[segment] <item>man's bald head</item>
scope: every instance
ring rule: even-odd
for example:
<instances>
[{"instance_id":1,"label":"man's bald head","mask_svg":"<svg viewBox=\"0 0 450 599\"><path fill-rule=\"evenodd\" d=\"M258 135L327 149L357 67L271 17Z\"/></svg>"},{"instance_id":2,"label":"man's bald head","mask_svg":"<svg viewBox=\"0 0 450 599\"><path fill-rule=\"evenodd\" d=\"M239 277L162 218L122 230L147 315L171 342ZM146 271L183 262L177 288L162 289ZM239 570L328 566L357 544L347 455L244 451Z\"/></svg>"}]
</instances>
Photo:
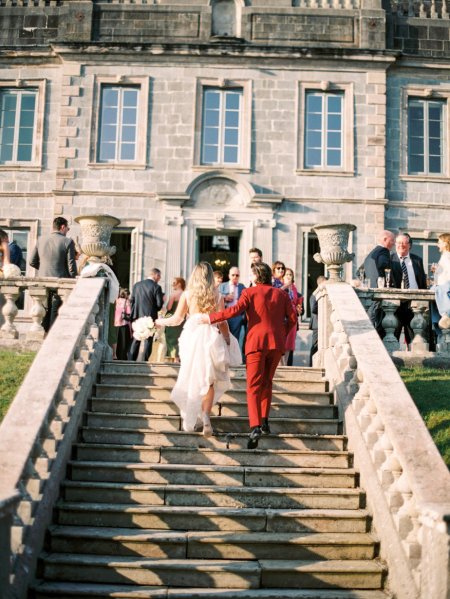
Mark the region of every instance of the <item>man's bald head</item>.
<instances>
[{"instance_id":1,"label":"man's bald head","mask_svg":"<svg viewBox=\"0 0 450 599\"><path fill-rule=\"evenodd\" d=\"M385 230L380 233L378 240L379 245L383 246L384 247L389 250L393 248L395 241L395 237L394 235L391 231Z\"/></svg>"}]
</instances>

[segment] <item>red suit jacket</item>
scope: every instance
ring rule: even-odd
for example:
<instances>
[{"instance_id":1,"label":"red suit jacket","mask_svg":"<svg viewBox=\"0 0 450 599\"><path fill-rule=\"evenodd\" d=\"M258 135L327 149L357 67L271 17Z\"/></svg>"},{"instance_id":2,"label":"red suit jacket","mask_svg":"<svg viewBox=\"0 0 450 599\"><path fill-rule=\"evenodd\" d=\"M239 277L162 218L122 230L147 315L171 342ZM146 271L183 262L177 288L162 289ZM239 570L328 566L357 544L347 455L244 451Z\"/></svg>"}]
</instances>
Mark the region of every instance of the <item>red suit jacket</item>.
<instances>
[{"instance_id":1,"label":"red suit jacket","mask_svg":"<svg viewBox=\"0 0 450 599\"><path fill-rule=\"evenodd\" d=\"M245 311L248 323L248 332L245 347L245 354L260 350L271 350L276 349L284 353L287 335L292 327L296 326L297 317L288 294L284 291L274 288L270 285L259 284L255 286L244 289L236 305L219 312L208 315L212 324L231 318Z\"/></svg>"}]
</instances>

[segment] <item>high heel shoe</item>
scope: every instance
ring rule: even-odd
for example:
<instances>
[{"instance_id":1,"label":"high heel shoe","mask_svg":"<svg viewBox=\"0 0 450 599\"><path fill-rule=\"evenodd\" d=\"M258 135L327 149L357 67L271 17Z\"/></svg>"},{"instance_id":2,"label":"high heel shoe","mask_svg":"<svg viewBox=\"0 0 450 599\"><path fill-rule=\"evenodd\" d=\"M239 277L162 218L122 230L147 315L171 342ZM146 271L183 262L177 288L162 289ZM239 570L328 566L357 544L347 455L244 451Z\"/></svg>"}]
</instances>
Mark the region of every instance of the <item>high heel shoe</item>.
<instances>
[{"instance_id":1,"label":"high heel shoe","mask_svg":"<svg viewBox=\"0 0 450 599\"><path fill-rule=\"evenodd\" d=\"M210 417L209 414L205 413L202 413L203 427L203 436L208 437L212 436L213 434L213 429L210 421Z\"/></svg>"}]
</instances>

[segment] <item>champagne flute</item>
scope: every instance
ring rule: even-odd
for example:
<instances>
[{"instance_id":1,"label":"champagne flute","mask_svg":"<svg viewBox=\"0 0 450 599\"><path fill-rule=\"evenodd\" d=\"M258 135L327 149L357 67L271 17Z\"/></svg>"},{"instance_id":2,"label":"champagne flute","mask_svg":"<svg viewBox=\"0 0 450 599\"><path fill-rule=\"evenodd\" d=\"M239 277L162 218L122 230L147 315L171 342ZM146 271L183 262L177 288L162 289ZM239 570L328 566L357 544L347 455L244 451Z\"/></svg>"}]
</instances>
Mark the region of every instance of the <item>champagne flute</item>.
<instances>
[{"instance_id":1,"label":"champagne flute","mask_svg":"<svg viewBox=\"0 0 450 599\"><path fill-rule=\"evenodd\" d=\"M384 272L385 272L385 276L386 286L388 288L390 287L391 275L391 269L387 268Z\"/></svg>"}]
</instances>

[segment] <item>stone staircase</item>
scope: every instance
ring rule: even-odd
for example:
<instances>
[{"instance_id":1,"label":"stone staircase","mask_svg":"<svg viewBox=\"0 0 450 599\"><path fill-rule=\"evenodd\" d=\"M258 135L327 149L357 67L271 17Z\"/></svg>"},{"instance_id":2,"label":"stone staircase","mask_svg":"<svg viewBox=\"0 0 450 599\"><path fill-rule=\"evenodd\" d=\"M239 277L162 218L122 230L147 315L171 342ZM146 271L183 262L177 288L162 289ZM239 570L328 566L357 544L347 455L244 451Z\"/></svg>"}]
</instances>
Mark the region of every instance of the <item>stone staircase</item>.
<instances>
[{"instance_id":1,"label":"stone staircase","mask_svg":"<svg viewBox=\"0 0 450 599\"><path fill-rule=\"evenodd\" d=\"M170 401L170 391L177 377L177 366L140 363L112 362L104 364L73 454L38 569L38 581L30 595L36 599L131 598L273 599L278 598L319 599L387 599L382 585L386 575L385 566L378 557L378 543L371 530L371 522L346 443L321 369L279 368L275 377L271 423L272 434L261 439L258 450L246 450L248 428L244 368L233 370L233 387L214 409L213 425L216 435L205 439L201 433L181 433L177 408Z\"/></svg>"}]
</instances>

